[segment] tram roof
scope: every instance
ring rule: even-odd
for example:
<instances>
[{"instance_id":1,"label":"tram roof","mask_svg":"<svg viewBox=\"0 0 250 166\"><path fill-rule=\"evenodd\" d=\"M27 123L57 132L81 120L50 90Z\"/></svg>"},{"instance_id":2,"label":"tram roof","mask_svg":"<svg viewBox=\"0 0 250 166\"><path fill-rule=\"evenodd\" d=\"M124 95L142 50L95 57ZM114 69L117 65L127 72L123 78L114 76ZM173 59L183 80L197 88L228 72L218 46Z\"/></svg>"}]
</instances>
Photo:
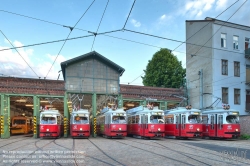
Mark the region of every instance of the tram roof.
<instances>
[{"instance_id":1,"label":"tram roof","mask_svg":"<svg viewBox=\"0 0 250 166\"><path fill-rule=\"evenodd\" d=\"M166 110L164 111L166 115L167 114L181 113L186 112L203 112L201 110L193 108L189 109L187 109L184 107L178 107L170 110Z\"/></svg>"},{"instance_id":2,"label":"tram roof","mask_svg":"<svg viewBox=\"0 0 250 166\"><path fill-rule=\"evenodd\" d=\"M163 110L158 109L158 106L154 107L152 108L154 109L147 108L149 107L140 106L138 107L137 107L130 109L125 112L128 114L139 114L153 112L163 112Z\"/></svg>"},{"instance_id":3,"label":"tram roof","mask_svg":"<svg viewBox=\"0 0 250 166\"><path fill-rule=\"evenodd\" d=\"M114 110L110 108L105 108L101 111L101 115L115 113L126 113L123 108L119 108Z\"/></svg>"},{"instance_id":4,"label":"tram roof","mask_svg":"<svg viewBox=\"0 0 250 166\"><path fill-rule=\"evenodd\" d=\"M64 79L65 77L65 70L66 66L73 64L80 61L86 60L91 58L96 59L109 66L115 70L119 73L121 77L122 75L125 70L125 69L108 59L97 52L95 51L91 51L93 52L90 52L86 54L84 54L80 56L70 59L61 63L61 67Z\"/></svg>"},{"instance_id":5,"label":"tram roof","mask_svg":"<svg viewBox=\"0 0 250 166\"><path fill-rule=\"evenodd\" d=\"M61 115L59 111L57 110L44 110L39 113L44 114L60 114Z\"/></svg>"},{"instance_id":6,"label":"tram roof","mask_svg":"<svg viewBox=\"0 0 250 166\"><path fill-rule=\"evenodd\" d=\"M80 109L78 110L74 110L73 109L72 114L79 114L80 113L89 114L89 111L86 109Z\"/></svg>"},{"instance_id":7,"label":"tram roof","mask_svg":"<svg viewBox=\"0 0 250 166\"><path fill-rule=\"evenodd\" d=\"M203 115L204 114L215 113L219 113L234 112L238 112L239 114L239 111L234 109L230 109L226 110L228 109L218 108L214 108L210 109L206 109L202 110Z\"/></svg>"}]
</instances>

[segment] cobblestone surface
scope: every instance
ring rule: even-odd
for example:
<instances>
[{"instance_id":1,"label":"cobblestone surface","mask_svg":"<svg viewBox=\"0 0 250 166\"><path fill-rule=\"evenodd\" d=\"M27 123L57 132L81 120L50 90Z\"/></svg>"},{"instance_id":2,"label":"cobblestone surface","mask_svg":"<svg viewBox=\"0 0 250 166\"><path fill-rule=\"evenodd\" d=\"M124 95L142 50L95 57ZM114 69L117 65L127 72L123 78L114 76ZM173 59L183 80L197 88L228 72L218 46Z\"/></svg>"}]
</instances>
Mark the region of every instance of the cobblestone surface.
<instances>
[{"instance_id":1,"label":"cobblestone surface","mask_svg":"<svg viewBox=\"0 0 250 166\"><path fill-rule=\"evenodd\" d=\"M108 139L100 137L95 138L83 139L62 138L58 139L35 139L31 137L17 136L13 136L9 139L0 139L0 166L7 166L11 165L24 166L30 165L43 166L52 166L56 165L69 166L84 166L109 165L118 166L123 165L130 166L165 165L169 166L174 165L203 165L208 166L213 165L217 165L221 166L226 165L250 165L250 141L240 140L216 140L198 139L180 140L172 139L150 140L138 139L129 137L122 139Z\"/></svg>"}]
</instances>

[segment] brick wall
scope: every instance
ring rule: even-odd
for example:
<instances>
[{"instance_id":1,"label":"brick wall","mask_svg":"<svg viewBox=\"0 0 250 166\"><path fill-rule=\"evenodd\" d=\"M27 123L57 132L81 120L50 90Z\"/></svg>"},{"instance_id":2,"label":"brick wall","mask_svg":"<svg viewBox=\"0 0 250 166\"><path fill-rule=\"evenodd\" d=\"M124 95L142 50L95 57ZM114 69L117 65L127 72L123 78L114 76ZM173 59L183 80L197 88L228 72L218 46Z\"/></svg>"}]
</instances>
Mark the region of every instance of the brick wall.
<instances>
[{"instance_id":1,"label":"brick wall","mask_svg":"<svg viewBox=\"0 0 250 166\"><path fill-rule=\"evenodd\" d=\"M240 116L240 120L241 130L241 134L246 134L250 135L250 115L245 115L247 116Z\"/></svg>"},{"instance_id":2,"label":"brick wall","mask_svg":"<svg viewBox=\"0 0 250 166\"><path fill-rule=\"evenodd\" d=\"M65 85L64 81L59 80L55 80L35 79L25 78L5 77L0 77L0 92L6 93L23 94L32 94L51 95L58 95L63 96L65 91Z\"/></svg>"}]
</instances>

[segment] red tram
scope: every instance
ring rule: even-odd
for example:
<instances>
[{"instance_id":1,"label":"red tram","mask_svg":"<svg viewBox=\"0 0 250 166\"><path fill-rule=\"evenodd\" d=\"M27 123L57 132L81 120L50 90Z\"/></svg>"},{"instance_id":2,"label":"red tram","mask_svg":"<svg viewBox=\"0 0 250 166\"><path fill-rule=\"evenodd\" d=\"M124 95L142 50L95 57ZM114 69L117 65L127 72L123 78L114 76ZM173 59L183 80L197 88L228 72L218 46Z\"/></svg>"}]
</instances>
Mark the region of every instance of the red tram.
<instances>
[{"instance_id":1,"label":"red tram","mask_svg":"<svg viewBox=\"0 0 250 166\"><path fill-rule=\"evenodd\" d=\"M128 135L131 135L135 137L142 138L159 138L164 137L165 133L164 114L163 110L159 110L158 107L152 107L150 106L146 107L140 106L135 108L127 110L128 124Z\"/></svg>"},{"instance_id":2,"label":"red tram","mask_svg":"<svg viewBox=\"0 0 250 166\"><path fill-rule=\"evenodd\" d=\"M183 138L187 138L200 137L202 134L202 125L201 114L201 110L195 109L190 106L185 107L178 107L174 109L167 111L165 111L165 135L168 137Z\"/></svg>"},{"instance_id":3,"label":"red tram","mask_svg":"<svg viewBox=\"0 0 250 166\"><path fill-rule=\"evenodd\" d=\"M231 109L230 108L229 106L224 106L224 108L221 108L207 109L202 112L203 116L203 137L216 138L224 138L228 139L233 138L238 138L240 135L239 113L239 111Z\"/></svg>"},{"instance_id":4,"label":"red tram","mask_svg":"<svg viewBox=\"0 0 250 166\"><path fill-rule=\"evenodd\" d=\"M40 114L40 137L43 138L58 138L62 136L63 134L63 117L58 110L43 110Z\"/></svg>"},{"instance_id":5,"label":"red tram","mask_svg":"<svg viewBox=\"0 0 250 166\"><path fill-rule=\"evenodd\" d=\"M76 137L80 138L82 137L89 138L90 134L89 114L89 113L87 109L81 109L79 110L73 110L71 114L70 127L70 131L71 137L76 138Z\"/></svg>"},{"instance_id":6,"label":"red tram","mask_svg":"<svg viewBox=\"0 0 250 166\"><path fill-rule=\"evenodd\" d=\"M122 109L118 109L104 108L101 112L101 114L97 116L97 134L99 135L103 135L104 137L111 138L123 138L127 136L127 131L126 116L126 112Z\"/></svg>"}]
</instances>

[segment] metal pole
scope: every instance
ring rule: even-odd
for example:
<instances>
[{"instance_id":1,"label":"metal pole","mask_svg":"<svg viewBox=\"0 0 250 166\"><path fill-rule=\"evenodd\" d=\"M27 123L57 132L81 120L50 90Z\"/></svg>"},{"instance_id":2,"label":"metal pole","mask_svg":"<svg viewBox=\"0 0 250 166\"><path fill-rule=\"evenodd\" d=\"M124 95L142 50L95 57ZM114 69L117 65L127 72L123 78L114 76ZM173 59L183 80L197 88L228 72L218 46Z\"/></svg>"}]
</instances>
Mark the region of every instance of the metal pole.
<instances>
[{"instance_id":1,"label":"metal pole","mask_svg":"<svg viewBox=\"0 0 250 166\"><path fill-rule=\"evenodd\" d=\"M199 73L200 77L200 109L204 108L203 107L203 69L201 69Z\"/></svg>"},{"instance_id":2,"label":"metal pole","mask_svg":"<svg viewBox=\"0 0 250 166\"><path fill-rule=\"evenodd\" d=\"M92 122L93 136L94 137L98 136L97 135L96 130L96 107L97 109L96 104L96 98L97 96L95 92L92 96L92 118L93 118Z\"/></svg>"}]
</instances>

